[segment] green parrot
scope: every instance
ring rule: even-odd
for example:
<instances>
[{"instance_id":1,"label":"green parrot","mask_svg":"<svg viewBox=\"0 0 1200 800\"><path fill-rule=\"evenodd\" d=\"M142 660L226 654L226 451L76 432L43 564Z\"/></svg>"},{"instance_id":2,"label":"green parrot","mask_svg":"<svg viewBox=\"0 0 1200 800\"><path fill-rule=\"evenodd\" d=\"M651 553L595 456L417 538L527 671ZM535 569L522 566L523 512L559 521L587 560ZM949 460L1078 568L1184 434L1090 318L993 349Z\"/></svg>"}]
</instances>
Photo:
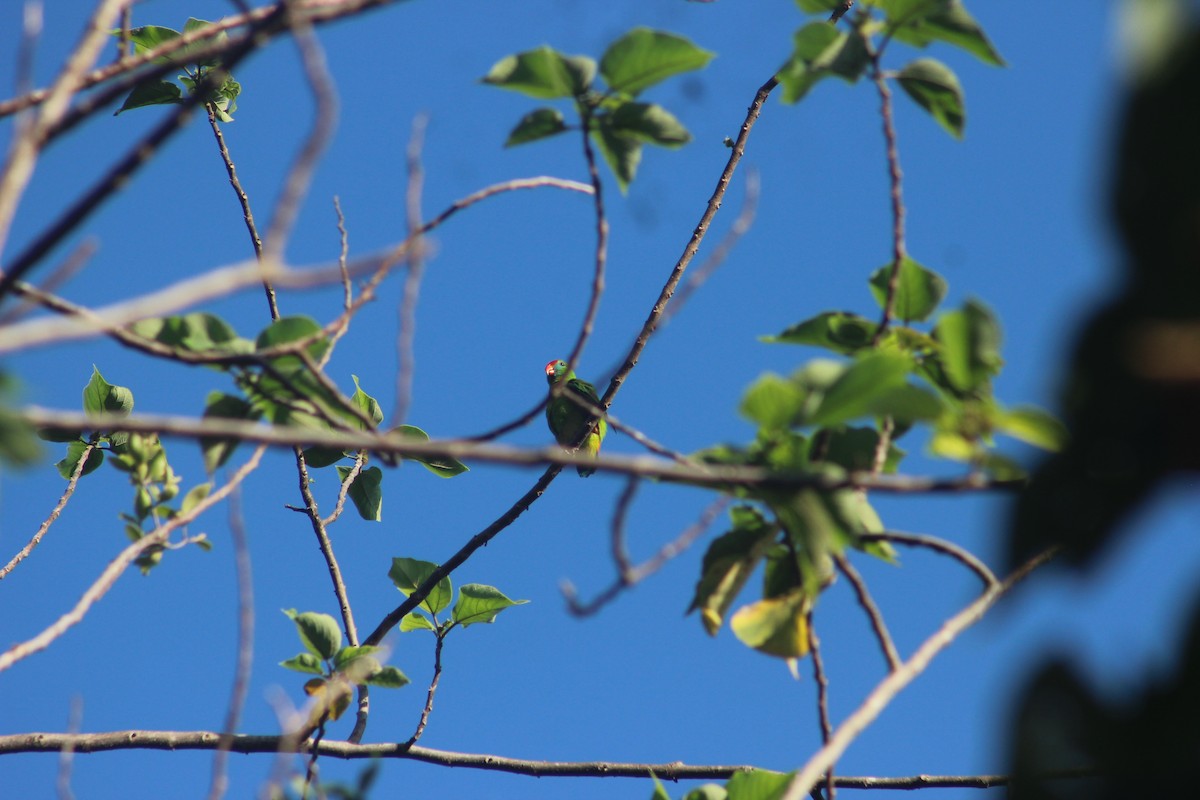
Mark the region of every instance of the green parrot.
<instances>
[{"instance_id":1,"label":"green parrot","mask_svg":"<svg viewBox=\"0 0 1200 800\"><path fill-rule=\"evenodd\" d=\"M577 442L584 429L594 418L564 394L558 397L554 397L553 390L555 383L565 380L569 391L595 406L599 406L599 398L593 385L577 378L574 372L567 372L568 364L562 360L552 360L545 365L545 374L552 393L546 409L547 422L558 443L568 448ZM602 442L607 432L607 422L601 418L596 426L580 446L579 450L594 457L598 454ZM594 468L579 466L576 470L581 477L587 477L596 472Z\"/></svg>"}]
</instances>

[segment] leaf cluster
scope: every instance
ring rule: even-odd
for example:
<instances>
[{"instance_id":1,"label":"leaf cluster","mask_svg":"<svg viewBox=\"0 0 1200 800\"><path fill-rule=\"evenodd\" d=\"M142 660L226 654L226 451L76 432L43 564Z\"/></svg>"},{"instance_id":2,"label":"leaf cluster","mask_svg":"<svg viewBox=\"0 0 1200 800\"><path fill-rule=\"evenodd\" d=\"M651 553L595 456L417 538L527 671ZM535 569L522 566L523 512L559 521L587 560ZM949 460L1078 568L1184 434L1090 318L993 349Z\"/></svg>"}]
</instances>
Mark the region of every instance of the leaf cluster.
<instances>
[{"instance_id":1,"label":"leaf cluster","mask_svg":"<svg viewBox=\"0 0 1200 800\"><path fill-rule=\"evenodd\" d=\"M312 699L307 727L314 729L324 722L338 720L349 706L355 687L365 685L387 688L401 688L411 681L395 666L381 664L379 657L387 648L375 646L342 646L342 633L336 621L330 615L314 612L298 613L294 608L282 611L295 625L305 651L279 664L285 668L320 676L305 682L304 691Z\"/></svg>"},{"instance_id":2,"label":"leaf cluster","mask_svg":"<svg viewBox=\"0 0 1200 800\"><path fill-rule=\"evenodd\" d=\"M331 354L332 342L319 323L307 316L288 316L272 322L251 340L239 336L230 324L214 314L198 313L143 320L130 327L132 334L171 348L181 357L231 374L240 394L213 391L207 397L203 417L266 422L329 430L377 430L385 416L378 401L363 389L357 376L351 376L356 390L347 398L318 366ZM362 519L370 521L382 520L382 470L377 466L355 468L338 462L358 458L359 454L316 445L303 451L308 467L318 469L335 466L341 484L349 480L348 495ZM206 468L211 473L226 463L239 444L236 438L208 437L201 439ZM469 470L466 465L450 457L416 456L412 458L438 477L453 477ZM430 436L417 426L403 425L390 430L388 435L426 441ZM378 457L388 466L399 463L393 456Z\"/></svg>"},{"instance_id":3,"label":"leaf cluster","mask_svg":"<svg viewBox=\"0 0 1200 800\"><path fill-rule=\"evenodd\" d=\"M512 600L493 586L472 583L461 586L448 620L440 623L437 615L448 607L454 597L452 582L448 575L438 581L434 588L418 605L425 613L414 611L406 615L399 624L400 631L431 630L441 639L455 627L468 627L474 624L493 623L500 612L512 606L526 604L529 600ZM408 596L430 578L439 565L431 562L399 557L394 559L388 574L398 590Z\"/></svg>"},{"instance_id":4,"label":"leaf cluster","mask_svg":"<svg viewBox=\"0 0 1200 800\"><path fill-rule=\"evenodd\" d=\"M63 479L70 479L78 469L80 477L93 473L106 461L114 468L127 474L134 491L132 513L121 513L125 532L131 541L138 541L164 522L189 512L209 495L211 483L197 484L184 495L178 507L170 504L179 495L182 480L169 463L165 448L157 435L115 430L100 430L79 432L45 428L37 433L44 440L68 444L66 455L55 465ZM93 374L83 390L83 409L87 415L127 416L133 411L134 397L130 388L108 383L97 368L93 366ZM159 563L169 545L155 544L146 549L135 561L144 574ZM203 536L190 540L205 549L212 546Z\"/></svg>"},{"instance_id":5,"label":"leaf cluster","mask_svg":"<svg viewBox=\"0 0 1200 800\"><path fill-rule=\"evenodd\" d=\"M1004 61L981 27L960 0L863 0L851 20L850 30L842 31L825 21L810 21L795 32L793 39L793 51L779 74L785 103L800 101L822 79L832 76L851 83L878 68L878 58L884 47L894 40L922 50L937 41L961 48L989 65L1004 66ZM896 80L907 95L930 115L939 125L956 138L962 138L966 122L963 90L957 76L945 63L933 58L923 57L912 61L896 72L882 75ZM839 5L839 0L797 0L803 12L827 14Z\"/></svg>"},{"instance_id":6,"label":"leaf cluster","mask_svg":"<svg viewBox=\"0 0 1200 800\"><path fill-rule=\"evenodd\" d=\"M689 611L698 611L705 630L714 636L728 616L735 636L749 646L769 654L794 660L808 652L808 617L821 590L833 580L834 562L851 547L891 562L896 558L887 542L863 541L862 534L883 532L883 524L864 493L849 486L853 473L894 472L906 454L895 442L919 425L930 429L929 452L1005 479L1023 475L1017 463L993 451L995 433L1002 433L1046 449L1057 449L1066 437L1061 425L1047 413L1031 406L1008 410L993 397L992 380L1002 367L1000 325L988 308L974 299L934 317L949 288L943 277L907 257L898 264L890 310L905 323L886 326L849 311L828 311L804 320L764 342L813 346L843 357L812 359L789 376L767 373L754 382L743 395L740 412L758 428L756 438L746 446L718 445L694 456L704 463L761 467L775 473L814 477L815 487L779 490L769 484L730 487L729 491L748 502L731 509L732 528L709 545ZM870 275L867 286L880 308L887 307L894 266L884 265ZM761 597L729 616L734 601L759 567L764 566Z\"/></svg>"},{"instance_id":7,"label":"leaf cluster","mask_svg":"<svg viewBox=\"0 0 1200 800\"><path fill-rule=\"evenodd\" d=\"M222 30L212 37L181 48L170 56L158 57L155 62L179 64L186 72L176 77L189 94L203 93L202 101L210 107L220 122L232 122L242 86L222 67L220 59L214 58L198 61L189 58L202 48L226 40L229 36ZM155 105L179 104L183 102L183 92L178 84L170 81L153 78L137 83L115 114L133 109ZM179 31L163 26L149 25L131 29L128 36L138 55L142 54L182 35ZM209 26L211 22L190 17L185 24L183 33L191 33ZM118 28L112 32L115 37L122 34Z\"/></svg>"},{"instance_id":8,"label":"leaf cluster","mask_svg":"<svg viewBox=\"0 0 1200 800\"><path fill-rule=\"evenodd\" d=\"M645 143L673 150L691 141L691 135L679 120L663 106L637 100L642 92L674 76L704 67L714 55L679 35L637 27L610 44L598 62L588 56L564 54L547 46L507 56L497 62L482 80L489 85L516 91L538 99L572 99L581 126L599 149L624 192L635 177ZM552 107L541 107L526 114L512 130L504 146L513 146L551 137L570 129L562 112ZM605 80L603 86L596 84L597 75Z\"/></svg>"}]
</instances>

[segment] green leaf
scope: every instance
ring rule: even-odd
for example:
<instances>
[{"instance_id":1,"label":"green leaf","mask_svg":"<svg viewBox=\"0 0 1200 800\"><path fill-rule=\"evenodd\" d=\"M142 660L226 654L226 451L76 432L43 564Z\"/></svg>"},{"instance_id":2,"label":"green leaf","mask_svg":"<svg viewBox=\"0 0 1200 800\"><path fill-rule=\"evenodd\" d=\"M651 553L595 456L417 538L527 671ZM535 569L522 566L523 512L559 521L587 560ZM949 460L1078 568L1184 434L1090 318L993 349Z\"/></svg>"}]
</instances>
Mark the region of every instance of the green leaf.
<instances>
[{"instance_id":1,"label":"green leaf","mask_svg":"<svg viewBox=\"0 0 1200 800\"><path fill-rule=\"evenodd\" d=\"M763 375L752 384L744 395L739 408L740 413L766 431L778 431L789 427L800 414L808 395L793 381L773 373L768 373Z\"/></svg>"},{"instance_id":2,"label":"green leaf","mask_svg":"<svg viewBox=\"0 0 1200 800\"><path fill-rule=\"evenodd\" d=\"M808 627L806 618L812 601L802 588L785 595L762 600L742 607L731 617L730 626L736 637L749 647L769 655L785 658L799 658L808 653Z\"/></svg>"},{"instance_id":3,"label":"green leaf","mask_svg":"<svg viewBox=\"0 0 1200 800\"><path fill-rule=\"evenodd\" d=\"M1039 408L1031 406L1020 406L1007 411L1002 411L996 414L993 420L994 427L1012 437L1048 451L1057 452L1065 445L1067 438L1066 428L1059 420L1049 413Z\"/></svg>"},{"instance_id":4,"label":"green leaf","mask_svg":"<svg viewBox=\"0 0 1200 800\"><path fill-rule=\"evenodd\" d=\"M111 385L103 377L94 365L94 372L83 392L83 409L88 415L113 414L124 417L129 415L133 411L134 402L132 392L126 387Z\"/></svg>"},{"instance_id":5,"label":"green leaf","mask_svg":"<svg viewBox=\"0 0 1200 800\"><path fill-rule=\"evenodd\" d=\"M650 777L652 778L654 789L650 800L671 800L671 797L653 771L650 771Z\"/></svg>"},{"instance_id":6,"label":"green leaf","mask_svg":"<svg viewBox=\"0 0 1200 800\"><path fill-rule=\"evenodd\" d=\"M221 43L228 39L228 32L222 31L213 36L206 38L184 48L175 58L186 58L201 48L205 48L215 43ZM211 25L212 22L190 17L184 25L184 33L189 33ZM211 67L219 65L220 59L212 58L203 62L199 62L200 66Z\"/></svg>"},{"instance_id":7,"label":"green leaf","mask_svg":"<svg viewBox=\"0 0 1200 800\"><path fill-rule=\"evenodd\" d=\"M308 651L314 656L324 661L332 659L341 647L342 635L340 628L332 616L323 613L311 612L298 613L295 609L288 609L283 611L295 624L301 640Z\"/></svg>"},{"instance_id":8,"label":"green leaf","mask_svg":"<svg viewBox=\"0 0 1200 800\"><path fill-rule=\"evenodd\" d=\"M973 392L985 386L991 377L999 372L1003 362L999 352L1001 337L999 324L990 310L979 301L969 300L962 309L941 314L933 333L941 346L938 361L944 369L944 377L951 388L960 392Z\"/></svg>"},{"instance_id":9,"label":"green leaf","mask_svg":"<svg viewBox=\"0 0 1200 800\"><path fill-rule=\"evenodd\" d=\"M597 146L616 178L621 192L625 193L635 176L641 159L642 149L641 143L635 139L622 135L612 127L611 114L597 117L592 134Z\"/></svg>"},{"instance_id":10,"label":"green leaf","mask_svg":"<svg viewBox=\"0 0 1200 800\"><path fill-rule=\"evenodd\" d=\"M437 569L438 565L434 563L407 558L393 558L388 575L396 586L405 596L409 596L417 588ZM419 605L432 614L436 614L448 606L453 594L451 579L447 576L440 579L428 596Z\"/></svg>"},{"instance_id":11,"label":"green leaf","mask_svg":"<svg viewBox=\"0 0 1200 800\"><path fill-rule=\"evenodd\" d=\"M203 500L208 497L213 487L211 483L206 482L198 485L188 491L181 503L180 512L185 514L191 511Z\"/></svg>"},{"instance_id":12,"label":"green leaf","mask_svg":"<svg viewBox=\"0 0 1200 800\"><path fill-rule=\"evenodd\" d=\"M370 467L360 471L355 477L349 486L348 495L353 502L363 520L381 522L382 490L382 470L377 467ZM352 471L352 467L339 464L336 468L339 478L339 482L344 482Z\"/></svg>"},{"instance_id":13,"label":"green leaf","mask_svg":"<svg viewBox=\"0 0 1200 800\"><path fill-rule=\"evenodd\" d=\"M704 50L682 36L638 27L611 43L600 60L600 72L611 90L632 96L675 75L702 68L714 57L714 53Z\"/></svg>"},{"instance_id":14,"label":"green leaf","mask_svg":"<svg viewBox=\"0 0 1200 800\"><path fill-rule=\"evenodd\" d=\"M81 440L81 435L79 431L75 430L53 427L40 428L36 430L36 435L40 440L56 443L67 443Z\"/></svg>"},{"instance_id":15,"label":"green leaf","mask_svg":"<svg viewBox=\"0 0 1200 800\"><path fill-rule=\"evenodd\" d=\"M617 135L647 143L669 148L678 148L691 141L691 135L683 125L668 111L660 105L634 102L625 102L616 107L609 116L612 131Z\"/></svg>"},{"instance_id":16,"label":"green leaf","mask_svg":"<svg viewBox=\"0 0 1200 800\"><path fill-rule=\"evenodd\" d=\"M828 13L838 6L842 0L796 0L797 4L801 10L807 13Z\"/></svg>"},{"instance_id":17,"label":"green leaf","mask_svg":"<svg viewBox=\"0 0 1200 800\"><path fill-rule=\"evenodd\" d=\"M899 40L911 45L922 48L934 41L943 41L967 51L985 63L997 66L1004 66L1005 62L978 23L965 8L960 0L878 0L888 18L888 30Z\"/></svg>"},{"instance_id":18,"label":"green leaf","mask_svg":"<svg viewBox=\"0 0 1200 800\"><path fill-rule=\"evenodd\" d=\"M843 354L852 354L869 345L877 327L876 323L861 316L846 312L830 311L818 315L788 328L776 336L761 337L761 341L769 343L781 343L818 346Z\"/></svg>"},{"instance_id":19,"label":"green leaf","mask_svg":"<svg viewBox=\"0 0 1200 800\"><path fill-rule=\"evenodd\" d=\"M414 611L404 616L399 625L400 632L405 632L417 630L426 630L435 631L436 629L432 622L422 614Z\"/></svg>"},{"instance_id":20,"label":"green leaf","mask_svg":"<svg viewBox=\"0 0 1200 800\"><path fill-rule=\"evenodd\" d=\"M892 312L896 318L908 322L926 320L945 297L948 287L947 282L937 273L924 267L905 255L901 262ZM873 272L869 280L870 289L881 310L885 306L888 286L892 272L892 264L888 263Z\"/></svg>"},{"instance_id":21,"label":"green leaf","mask_svg":"<svg viewBox=\"0 0 1200 800\"><path fill-rule=\"evenodd\" d=\"M180 37L180 32L166 27L150 25L137 27L130 30L130 41L134 44L135 54L139 55L153 49L169 40ZM120 35L120 29L113 31L114 35Z\"/></svg>"},{"instance_id":22,"label":"green leaf","mask_svg":"<svg viewBox=\"0 0 1200 800\"><path fill-rule=\"evenodd\" d=\"M280 662L280 666L299 672L309 673L323 675L324 672L321 661L311 653L305 652L285 661Z\"/></svg>"},{"instance_id":23,"label":"green leaf","mask_svg":"<svg viewBox=\"0 0 1200 800\"><path fill-rule=\"evenodd\" d=\"M839 428L827 431L822 439L823 456L825 461L838 465L850 472L861 471L870 471L874 468L875 456L880 442L880 433L873 428L859 427ZM890 441L882 470L886 473L894 473L905 452Z\"/></svg>"},{"instance_id":24,"label":"green leaf","mask_svg":"<svg viewBox=\"0 0 1200 800\"><path fill-rule=\"evenodd\" d=\"M332 448L315 445L304 450L303 452L307 466L314 468L322 468L330 466L348 456L344 451Z\"/></svg>"},{"instance_id":25,"label":"green leaf","mask_svg":"<svg viewBox=\"0 0 1200 800\"><path fill-rule=\"evenodd\" d=\"M304 316L291 316L282 318L274 322L260 333L255 342L255 348L258 352L292 343L319 334L322 327L312 318ZM318 363L331 345L326 338L318 338L306 346L307 352Z\"/></svg>"},{"instance_id":26,"label":"green leaf","mask_svg":"<svg viewBox=\"0 0 1200 800\"><path fill-rule=\"evenodd\" d=\"M493 586L471 583L460 587L458 600L452 612L452 620L464 627L478 623L492 623L500 611L512 606L528 603L528 600L511 600Z\"/></svg>"},{"instance_id":27,"label":"green leaf","mask_svg":"<svg viewBox=\"0 0 1200 800\"><path fill-rule=\"evenodd\" d=\"M544 99L575 97L584 94L590 87L595 77L596 65L592 59L582 56L567 56L545 45L539 48L503 58L494 65L482 81L495 86L520 92L533 97Z\"/></svg>"},{"instance_id":28,"label":"green leaf","mask_svg":"<svg viewBox=\"0 0 1200 800\"><path fill-rule=\"evenodd\" d=\"M203 312L196 312L191 314L141 320L129 327L132 332L144 338L150 339L175 348L197 353L215 351L237 354L249 353L253 351L252 343L239 337L231 326L219 316Z\"/></svg>"},{"instance_id":29,"label":"green leaf","mask_svg":"<svg viewBox=\"0 0 1200 800\"><path fill-rule=\"evenodd\" d=\"M395 666L385 665L379 670L364 681L369 685L384 688L401 688L411 682L407 676Z\"/></svg>"},{"instance_id":30,"label":"green leaf","mask_svg":"<svg viewBox=\"0 0 1200 800\"><path fill-rule=\"evenodd\" d=\"M726 785L730 800L782 800L795 774L794 772L785 774L761 769L755 769L748 772L740 772L733 775Z\"/></svg>"},{"instance_id":31,"label":"green leaf","mask_svg":"<svg viewBox=\"0 0 1200 800\"><path fill-rule=\"evenodd\" d=\"M60 476L69 481L88 447L87 443L78 440L68 443L66 457L55 464ZM94 448L88 455L86 463L81 473L81 477L92 473L102 465L105 459L104 451Z\"/></svg>"},{"instance_id":32,"label":"green leaf","mask_svg":"<svg viewBox=\"0 0 1200 800\"><path fill-rule=\"evenodd\" d=\"M728 800L729 795L726 789L718 784L712 783L707 783L693 789L683 796L682 800Z\"/></svg>"},{"instance_id":33,"label":"green leaf","mask_svg":"<svg viewBox=\"0 0 1200 800\"><path fill-rule=\"evenodd\" d=\"M334 670L345 671L352 662L358 659L375 655L385 649L377 646L363 645L357 646L347 646L339 649L334 658Z\"/></svg>"},{"instance_id":34,"label":"green leaf","mask_svg":"<svg viewBox=\"0 0 1200 800\"><path fill-rule=\"evenodd\" d=\"M846 34L827 22L811 22L795 32L793 52L789 60L779 71L779 80L783 87L783 102L790 104L801 100L819 80L832 75L853 83L861 76L869 61L869 55L858 33Z\"/></svg>"},{"instance_id":35,"label":"green leaf","mask_svg":"<svg viewBox=\"0 0 1200 800\"><path fill-rule=\"evenodd\" d=\"M352 375L356 390L351 399L355 406L363 412L377 427L382 421L384 416L380 405L375 398L366 393L362 390L357 375ZM368 429L360 420L356 420L359 428L364 430Z\"/></svg>"},{"instance_id":36,"label":"green leaf","mask_svg":"<svg viewBox=\"0 0 1200 800\"><path fill-rule=\"evenodd\" d=\"M504 146L510 147L549 137L567 130L563 116L558 110L550 108L539 108L525 115L512 130Z\"/></svg>"},{"instance_id":37,"label":"green leaf","mask_svg":"<svg viewBox=\"0 0 1200 800\"><path fill-rule=\"evenodd\" d=\"M215 391L207 396L203 418L208 419L214 418L253 421L259 419L260 413L252 407L250 403L240 397ZM236 437L223 438L213 437L201 437L200 444L204 458L206 472L211 474L226 463L240 442Z\"/></svg>"},{"instance_id":38,"label":"green leaf","mask_svg":"<svg viewBox=\"0 0 1200 800\"><path fill-rule=\"evenodd\" d=\"M883 391L871 400L868 405L870 414L876 417L891 417L896 423L910 423L920 421L937 419L944 412L945 404L939 396L917 386L905 383Z\"/></svg>"},{"instance_id":39,"label":"green leaf","mask_svg":"<svg viewBox=\"0 0 1200 800\"><path fill-rule=\"evenodd\" d=\"M911 98L931 114L940 125L956 138L962 138L965 121L965 114L963 94L957 76L945 65L937 60L925 58L910 63L900 71L897 77L902 87Z\"/></svg>"},{"instance_id":40,"label":"green leaf","mask_svg":"<svg viewBox=\"0 0 1200 800\"><path fill-rule=\"evenodd\" d=\"M15 466L29 465L37 461L41 454L41 447L38 438L41 432L36 432L31 426L18 416L6 409L0 408L0 461Z\"/></svg>"},{"instance_id":41,"label":"green leaf","mask_svg":"<svg viewBox=\"0 0 1200 800\"><path fill-rule=\"evenodd\" d=\"M688 613L699 609L702 624L709 635L716 635L730 607L774 540L777 529L766 521L760 512L751 506L739 505L730 510L734 528L713 540L703 558L701 573Z\"/></svg>"},{"instance_id":42,"label":"green leaf","mask_svg":"<svg viewBox=\"0 0 1200 800\"><path fill-rule=\"evenodd\" d=\"M406 460L413 460L420 463L431 472L440 477L449 478L470 471L468 467L456 459L443 456L405 456ZM426 432L418 427L410 425L401 425L389 431L389 435L395 435L423 442L429 441L430 437Z\"/></svg>"},{"instance_id":43,"label":"green leaf","mask_svg":"<svg viewBox=\"0 0 1200 800\"><path fill-rule=\"evenodd\" d=\"M139 83L133 88L119 109L114 112L114 116L128 110L155 105L166 104L177 104L182 102L182 93L178 85L170 81L154 80L147 80Z\"/></svg>"},{"instance_id":44,"label":"green leaf","mask_svg":"<svg viewBox=\"0 0 1200 800\"><path fill-rule=\"evenodd\" d=\"M906 355L888 352L878 352L867 355L850 365L840 377L828 389L814 413L805 421L809 424L822 425L836 425L872 413L876 402L890 391L905 384L906 378L913 366L912 360Z\"/></svg>"}]
</instances>

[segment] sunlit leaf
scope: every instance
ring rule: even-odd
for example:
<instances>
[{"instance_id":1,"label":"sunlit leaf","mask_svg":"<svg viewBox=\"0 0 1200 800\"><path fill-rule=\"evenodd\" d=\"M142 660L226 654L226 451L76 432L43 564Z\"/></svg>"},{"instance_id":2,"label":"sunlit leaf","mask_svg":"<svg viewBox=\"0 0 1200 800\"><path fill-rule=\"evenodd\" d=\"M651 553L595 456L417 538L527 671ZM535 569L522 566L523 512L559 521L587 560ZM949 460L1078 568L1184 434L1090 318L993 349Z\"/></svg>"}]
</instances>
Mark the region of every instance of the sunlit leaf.
<instances>
[{"instance_id":1,"label":"sunlit leaf","mask_svg":"<svg viewBox=\"0 0 1200 800\"><path fill-rule=\"evenodd\" d=\"M581 95L592 85L597 66L592 59L581 56L567 56L545 45L537 49L505 57L496 63L482 80L487 84L520 92L532 97L544 99L573 97Z\"/></svg>"},{"instance_id":2,"label":"sunlit leaf","mask_svg":"<svg viewBox=\"0 0 1200 800\"><path fill-rule=\"evenodd\" d=\"M503 610L512 606L528 603L528 600L511 600L494 587L480 584L465 584L460 587L458 600L452 612L452 620L465 627L478 623L492 623L497 615Z\"/></svg>"},{"instance_id":3,"label":"sunlit leaf","mask_svg":"<svg viewBox=\"0 0 1200 800\"><path fill-rule=\"evenodd\" d=\"M288 609L283 612L294 622L302 642L308 651L314 656L322 660L331 660L341 647L342 635L340 628L334 618L326 614L314 612L299 613L294 609Z\"/></svg>"},{"instance_id":4,"label":"sunlit leaf","mask_svg":"<svg viewBox=\"0 0 1200 800\"><path fill-rule=\"evenodd\" d=\"M600 72L611 90L632 96L672 76L704 67L716 55L699 47L684 37L639 26L609 45L600 62Z\"/></svg>"},{"instance_id":5,"label":"sunlit leaf","mask_svg":"<svg viewBox=\"0 0 1200 800\"><path fill-rule=\"evenodd\" d=\"M437 567L435 563L408 558L398 557L392 559L392 566L389 571L388 575L399 590L407 596L427 580ZM451 578L447 576L440 579L428 596L420 603L421 607L433 614L438 613L449 605L453 595Z\"/></svg>"},{"instance_id":6,"label":"sunlit leaf","mask_svg":"<svg viewBox=\"0 0 1200 800\"><path fill-rule=\"evenodd\" d=\"M927 58L917 60L904 67L897 76L902 87L911 98L930 113L941 126L956 138L962 138L965 122L965 113L963 93L957 77L947 66L936 60Z\"/></svg>"}]
</instances>

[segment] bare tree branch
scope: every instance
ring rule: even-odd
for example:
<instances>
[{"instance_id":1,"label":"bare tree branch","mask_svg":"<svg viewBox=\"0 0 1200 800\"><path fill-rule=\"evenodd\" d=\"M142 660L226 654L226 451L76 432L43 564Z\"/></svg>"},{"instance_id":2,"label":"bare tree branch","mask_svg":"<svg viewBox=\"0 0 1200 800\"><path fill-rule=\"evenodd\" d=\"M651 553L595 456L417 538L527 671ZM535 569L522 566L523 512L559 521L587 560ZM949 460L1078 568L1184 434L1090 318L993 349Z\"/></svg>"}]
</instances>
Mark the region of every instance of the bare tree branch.
<instances>
[{"instance_id":1,"label":"bare tree branch","mask_svg":"<svg viewBox=\"0 0 1200 800\"><path fill-rule=\"evenodd\" d=\"M981 596L945 622L942 627L924 642L907 661L883 679L852 714L837 728L830 740L798 771L781 800L800 800L843 753L865 728L869 726L898 693L922 673L929 663L961 633L979 621L995 603L1031 572L1052 558L1057 550L1051 549L1036 556L1018 568L1001 583L987 589Z\"/></svg>"},{"instance_id":2,"label":"bare tree branch","mask_svg":"<svg viewBox=\"0 0 1200 800\"><path fill-rule=\"evenodd\" d=\"M164 545L172 532L189 523L209 508L222 500L232 491L257 467L266 447L260 445L246 463L234 473L224 485L204 498L188 511L180 513L169 521L125 548L87 589L72 609L31 639L14 645L0 655L0 671L4 671L20 660L46 648L70 628L79 623L95 603L103 597L130 564L151 547Z\"/></svg>"},{"instance_id":3,"label":"bare tree branch","mask_svg":"<svg viewBox=\"0 0 1200 800\"><path fill-rule=\"evenodd\" d=\"M901 660L883 618L882 613L872 598L863 579L844 555L837 555L834 560L838 568L851 584L862 607L866 613L882 650L890 671L894 671L899 668Z\"/></svg>"},{"instance_id":4,"label":"bare tree branch","mask_svg":"<svg viewBox=\"0 0 1200 800\"><path fill-rule=\"evenodd\" d=\"M213 760L208 800L221 800L229 786L227 770L229 747L238 728L248 692L252 666L255 621L252 566L241 508L241 490L231 493L229 507L229 522L234 551L237 591L237 654L234 676L221 739Z\"/></svg>"},{"instance_id":5,"label":"bare tree branch","mask_svg":"<svg viewBox=\"0 0 1200 800\"><path fill-rule=\"evenodd\" d=\"M444 766L502 772L539 777L599 777L647 779L652 770L661 780L718 779L757 769L752 765L691 765L678 761L654 764L604 761L558 762L519 759L487 754L462 753L394 743L353 744L348 742L324 739L315 749L323 757L348 759L392 758L413 760ZM218 746L220 734L209 731L174 731L126 730L92 734L26 733L0 736L0 754L44 752L57 752L70 743L77 753L90 753L123 750L211 750ZM842 776L834 778L838 788L869 789L988 788L1008 785L1011 779L1005 775L971 775L951 776L920 774L906 777ZM276 753L287 737L271 735L240 735L235 737L231 750L240 753ZM1075 779L1104 774L1098 769L1072 769L1045 773L1039 777L1050 779Z\"/></svg>"},{"instance_id":6,"label":"bare tree branch","mask_svg":"<svg viewBox=\"0 0 1200 800\"><path fill-rule=\"evenodd\" d=\"M777 76L772 76L758 90L748 110L726 165L718 179L717 184L683 252L670 274L624 361L612 377L600 403L603 408L608 408L625 380L636 364L650 337L654 332L686 269L698 251L712 221L719 209L734 172L744 154L749 135L770 93L778 84Z\"/></svg>"},{"instance_id":7,"label":"bare tree branch","mask_svg":"<svg viewBox=\"0 0 1200 800\"><path fill-rule=\"evenodd\" d=\"M617 565L618 577L616 581L587 604L579 603L575 587L568 581L564 581L560 588L568 604L568 610L576 616L583 617L592 615L613 600L623 591L635 585L659 570L668 562L687 549L706 530L729 503L729 497L720 497L706 508L697 522L690 526L672 541L667 543L651 558L639 565L633 566L624 550L623 528L625 515L631 502L636 481L631 478L614 514L612 539L614 559Z\"/></svg>"},{"instance_id":8,"label":"bare tree branch","mask_svg":"<svg viewBox=\"0 0 1200 800\"><path fill-rule=\"evenodd\" d=\"M28 543L0 570L0 580L6 577L19 563L25 559L40 542L50 527L58 518L73 494L83 473L89 458L95 449L95 445L88 444L81 455L70 478L64 490L55 506Z\"/></svg>"},{"instance_id":9,"label":"bare tree branch","mask_svg":"<svg viewBox=\"0 0 1200 800\"><path fill-rule=\"evenodd\" d=\"M516 466L593 466L602 471L712 488L747 486L787 489L814 488L827 491L850 488L893 493L949 493L1019 489L1025 485L1024 479L992 479L976 472L957 477L935 477L855 472L836 479L820 473L776 473L762 468L701 464L682 465L647 456L601 455L595 458L567 452L560 447L522 448L463 440L431 440L426 442L369 431L335 431L298 427L270 427L261 424L225 418L198 418L135 414L124 417L44 409L32 406L19 410L19 416L29 425L79 431L106 429L157 433L169 437L194 438L228 438L246 442L288 447L316 445L343 450L366 450L403 456L439 456Z\"/></svg>"},{"instance_id":10,"label":"bare tree branch","mask_svg":"<svg viewBox=\"0 0 1200 800\"><path fill-rule=\"evenodd\" d=\"M886 532L860 535L861 542L886 541L927 548L954 558L980 577L986 587L990 587L1000 583L994 573L979 559L967 550L949 541L929 535L888 531Z\"/></svg>"}]
</instances>

